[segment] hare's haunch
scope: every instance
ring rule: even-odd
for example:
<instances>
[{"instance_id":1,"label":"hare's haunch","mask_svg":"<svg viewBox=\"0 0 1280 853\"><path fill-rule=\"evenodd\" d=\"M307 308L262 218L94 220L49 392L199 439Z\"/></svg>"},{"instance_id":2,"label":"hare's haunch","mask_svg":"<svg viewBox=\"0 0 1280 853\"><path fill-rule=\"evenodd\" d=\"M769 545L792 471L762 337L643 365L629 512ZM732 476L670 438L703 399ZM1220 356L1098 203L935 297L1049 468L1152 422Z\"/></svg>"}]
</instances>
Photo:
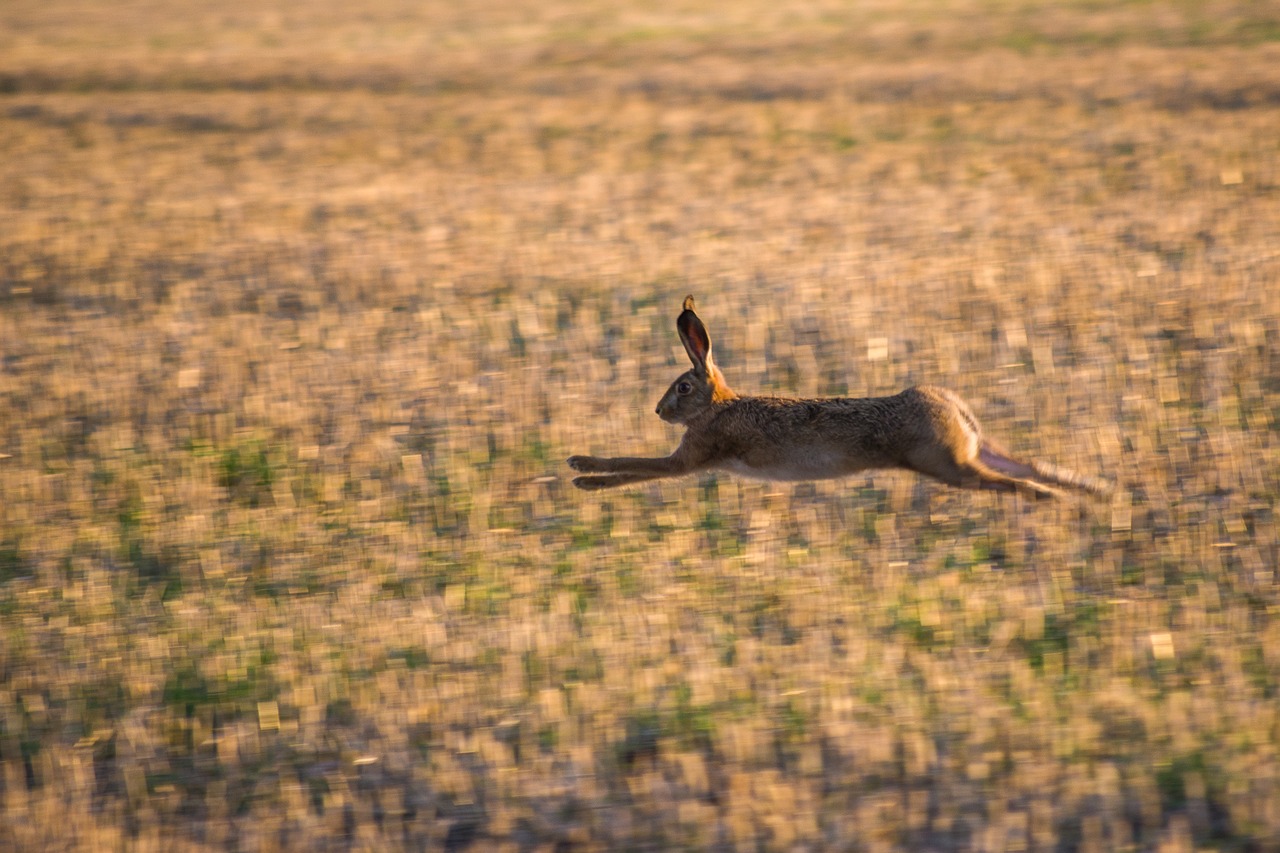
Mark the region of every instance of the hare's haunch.
<instances>
[{"instance_id":1,"label":"hare's haunch","mask_svg":"<svg viewBox=\"0 0 1280 853\"><path fill-rule=\"evenodd\" d=\"M1042 463L1017 461L984 435L975 416L961 397L941 387L917 386L890 397L799 399L739 395L730 389L712 358L712 341L687 296L676 327L693 366L674 381L657 405L656 413L666 421L687 426L682 442L671 455L659 458L571 456L568 466L584 475L572 480L579 489L595 490L707 470L723 470L758 479L789 481L837 478L868 469L904 468L957 487L1029 492L1039 496L1052 496L1067 488L1102 495L1111 488L1103 482Z\"/></svg>"}]
</instances>

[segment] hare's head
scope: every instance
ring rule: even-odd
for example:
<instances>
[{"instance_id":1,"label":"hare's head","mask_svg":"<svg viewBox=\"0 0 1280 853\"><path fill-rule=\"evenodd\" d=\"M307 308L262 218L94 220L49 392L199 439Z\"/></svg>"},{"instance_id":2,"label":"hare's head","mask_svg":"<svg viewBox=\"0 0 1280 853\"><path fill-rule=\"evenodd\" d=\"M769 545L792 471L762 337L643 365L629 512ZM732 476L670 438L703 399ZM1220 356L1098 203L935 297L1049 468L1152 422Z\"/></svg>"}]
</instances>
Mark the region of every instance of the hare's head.
<instances>
[{"instance_id":1,"label":"hare's head","mask_svg":"<svg viewBox=\"0 0 1280 853\"><path fill-rule=\"evenodd\" d=\"M729 389L721 373L712 360L712 345L707 330L694 311L694 301L691 295L684 300L682 312L677 321L678 333L693 366L673 382L656 407L657 414L666 422L687 424L709 409L715 403L726 402L735 398L736 394Z\"/></svg>"}]
</instances>

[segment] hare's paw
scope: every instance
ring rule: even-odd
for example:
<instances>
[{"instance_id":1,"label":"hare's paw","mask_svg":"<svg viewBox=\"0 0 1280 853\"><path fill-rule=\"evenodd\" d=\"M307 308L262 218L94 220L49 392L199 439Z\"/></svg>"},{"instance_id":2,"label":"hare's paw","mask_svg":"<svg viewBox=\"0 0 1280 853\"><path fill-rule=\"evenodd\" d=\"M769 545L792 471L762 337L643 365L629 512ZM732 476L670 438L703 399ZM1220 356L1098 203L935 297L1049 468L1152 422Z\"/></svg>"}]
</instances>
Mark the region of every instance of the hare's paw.
<instances>
[{"instance_id":1,"label":"hare's paw","mask_svg":"<svg viewBox=\"0 0 1280 853\"><path fill-rule=\"evenodd\" d=\"M581 490L592 491L611 487L615 484L612 477L606 476L582 476L577 477L572 480L573 485Z\"/></svg>"},{"instance_id":2,"label":"hare's paw","mask_svg":"<svg viewBox=\"0 0 1280 853\"><path fill-rule=\"evenodd\" d=\"M576 455L571 457L566 461L571 469L584 473L597 473L602 470L598 460L596 457Z\"/></svg>"}]
</instances>

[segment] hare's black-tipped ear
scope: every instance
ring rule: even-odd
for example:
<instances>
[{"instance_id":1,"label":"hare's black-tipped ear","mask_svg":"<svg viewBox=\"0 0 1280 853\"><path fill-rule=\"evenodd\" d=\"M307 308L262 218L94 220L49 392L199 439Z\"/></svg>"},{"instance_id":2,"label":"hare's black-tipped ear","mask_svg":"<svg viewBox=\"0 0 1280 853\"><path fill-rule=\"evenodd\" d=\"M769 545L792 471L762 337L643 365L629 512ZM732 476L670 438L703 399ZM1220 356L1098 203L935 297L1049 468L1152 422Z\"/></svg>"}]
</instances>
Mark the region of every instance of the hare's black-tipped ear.
<instances>
[{"instance_id":1,"label":"hare's black-tipped ear","mask_svg":"<svg viewBox=\"0 0 1280 853\"><path fill-rule=\"evenodd\" d=\"M687 296L683 304L683 310L676 322L680 338L695 368L706 370L711 360L711 341L705 327L694 311L694 301L692 296Z\"/></svg>"}]
</instances>

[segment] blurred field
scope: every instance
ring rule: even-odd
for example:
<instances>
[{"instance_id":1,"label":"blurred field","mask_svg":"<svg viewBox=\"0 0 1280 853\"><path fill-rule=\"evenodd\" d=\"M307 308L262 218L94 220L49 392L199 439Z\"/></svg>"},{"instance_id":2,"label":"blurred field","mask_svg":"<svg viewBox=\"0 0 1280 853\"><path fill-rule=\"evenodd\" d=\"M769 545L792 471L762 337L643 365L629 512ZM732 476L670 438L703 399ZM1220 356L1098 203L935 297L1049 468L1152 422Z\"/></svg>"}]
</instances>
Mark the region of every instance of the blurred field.
<instances>
[{"instance_id":1,"label":"blurred field","mask_svg":"<svg viewBox=\"0 0 1280 853\"><path fill-rule=\"evenodd\" d=\"M1280 603L1276 509L1280 472L1280 10L1268 3L931 2L698 4L291 2L213 12L167 1L119 3L6 1L0 21L0 848L19 850L1264 850L1280 848ZM790 487L711 476L589 496L568 486L568 454L667 453L679 438L651 410L684 361L673 322L686 293L695 293L730 382L742 392L875 395L926 381L955 387L1010 450L1120 481L1113 503L1034 503L952 491L897 473Z\"/></svg>"}]
</instances>

